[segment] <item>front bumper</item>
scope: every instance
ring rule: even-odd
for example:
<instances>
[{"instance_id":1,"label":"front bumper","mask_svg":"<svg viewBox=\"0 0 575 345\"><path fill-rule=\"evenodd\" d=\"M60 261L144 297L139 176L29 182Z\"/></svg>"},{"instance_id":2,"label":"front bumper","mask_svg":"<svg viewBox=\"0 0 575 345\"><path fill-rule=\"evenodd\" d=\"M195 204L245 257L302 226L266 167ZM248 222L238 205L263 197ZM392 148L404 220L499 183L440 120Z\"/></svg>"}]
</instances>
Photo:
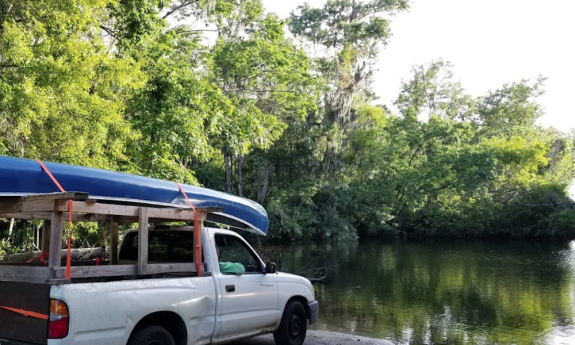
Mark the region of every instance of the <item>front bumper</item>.
<instances>
[{"instance_id":1,"label":"front bumper","mask_svg":"<svg viewBox=\"0 0 575 345\"><path fill-rule=\"evenodd\" d=\"M316 322L318 318L319 308L319 303L316 301L312 301L308 303L309 319L309 323L312 324Z\"/></svg>"}]
</instances>

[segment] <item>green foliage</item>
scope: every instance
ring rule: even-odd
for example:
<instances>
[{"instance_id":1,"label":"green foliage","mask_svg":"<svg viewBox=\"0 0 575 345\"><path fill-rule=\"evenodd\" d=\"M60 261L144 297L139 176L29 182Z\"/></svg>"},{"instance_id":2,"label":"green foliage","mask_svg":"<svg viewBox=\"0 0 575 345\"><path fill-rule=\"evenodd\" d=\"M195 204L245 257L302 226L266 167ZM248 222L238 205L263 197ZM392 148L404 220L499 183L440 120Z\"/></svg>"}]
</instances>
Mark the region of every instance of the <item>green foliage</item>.
<instances>
[{"instance_id":1,"label":"green foliage","mask_svg":"<svg viewBox=\"0 0 575 345\"><path fill-rule=\"evenodd\" d=\"M134 91L132 98L126 104L126 113L133 127L141 135L137 139L129 142L129 150L134 164L145 175L172 180L179 180L195 183L195 179L185 164L194 159L206 159L212 155L213 149L209 142L210 135L219 134L221 129L214 125L216 116L223 116L224 111L229 111L230 106L219 98L219 91L193 70L201 63L203 53L196 37L181 35L175 30L157 35L154 40L141 45L141 49L134 50L133 56L142 64L142 69L149 78L145 87ZM228 109L221 109L225 105Z\"/></svg>"},{"instance_id":2,"label":"green foliage","mask_svg":"<svg viewBox=\"0 0 575 345\"><path fill-rule=\"evenodd\" d=\"M419 66L413 69L413 79L405 84L396 104L403 116L399 121L403 126L391 130L390 137L394 141L386 147L406 147L404 154L413 170L403 170L395 180L402 181L394 193L403 197L402 213L398 213L398 229L416 235L472 236L498 234L517 236L558 236L573 237L575 229L571 227L558 229L560 218L567 227L572 204L566 194L566 189L573 178L573 151L565 134L540 128L534 123L542 113L536 99L542 92L542 78L533 83L526 80L502 86L503 88L475 100L465 94L460 84L453 81L449 63L439 61L426 66ZM402 161L397 155L395 160Z\"/></svg>"},{"instance_id":3,"label":"green foliage","mask_svg":"<svg viewBox=\"0 0 575 345\"><path fill-rule=\"evenodd\" d=\"M371 0L366 3L349 0L331 0L326 2L323 8L312 8L307 4L298 7L299 14L291 13L290 30L296 35L305 37L315 44L321 44L329 48L336 48L351 45L357 48L371 46L377 43L383 43L389 36L389 21L376 15L383 12L394 13L408 8L408 0Z\"/></svg>"},{"instance_id":4,"label":"green foliage","mask_svg":"<svg viewBox=\"0 0 575 345\"><path fill-rule=\"evenodd\" d=\"M572 229L570 221L573 213L573 203L566 194L563 186L555 184L546 184L542 183L523 193L518 195L501 205L501 209L497 220L500 224L498 231L505 232L520 236L551 236L572 237Z\"/></svg>"},{"instance_id":5,"label":"green foliage","mask_svg":"<svg viewBox=\"0 0 575 345\"><path fill-rule=\"evenodd\" d=\"M487 96L481 99L478 108L478 113L479 123L483 129L481 133L486 136L496 136L509 137L517 134L525 136L529 134L534 128L536 120L544 114L540 105L534 101L538 97L544 93L543 89L545 78L540 77L533 83L528 80L523 80L518 83L505 84L502 89L499 89L493 92L489 92Z\"/></svg>"},{"instance_id":6,"label":"green foliage","mask_svg":"<svg viewBox=\"0 0 575 345\"><path fill-rule=\"evenodd\" d=\"M108 22L102 24L102 28L112 39L117 40L120 50L129 50L136 49L143 42L153 39L155 35L168 25L159 15L159 12L170 4L170 0L116 0L109 2L107 6Z\"/></svg>"},{"instance_id":7,"label":"green foliage","mask_svg":"<svg viewBox=\"0 0 575 345\"><path fill-rule=\"evenodd\" d=\"M575 236L574 207L565 192L575 175L573 135L536 125L544 111L536 100L544 91L544 78L507 84L483 97L471 97L453 77L450 62L441 60L413 68L411 78L402 85L396 102L397 114L375 104L371 84L379 50L391 35L389 16L409 8L407 0L329 0L319 9L301 5L287 21L265 11L260 0L23 0L0 0L0 154L93 166L197 184L242 195L262 203L269 211L272 239L300 239L355 238L359 235L462 236L505 234L516 236ZM74 228L75 245L101 243L103 229L92 225ZM27 241L16 238L4 247L18 248ZM285 36L288 27L295 40ZM201 33L213 32L209 38Z\"/></svg>"},{"instance_id":8,"label":"green foliage","mask_svg":"<svg viewBox=\"0 0 575 345\"><path fill-rule=\"evenodd\" d=\"M415 116L428 118L433 115L445 118L463 121L472 121L476 119L477 105L477 101L465 93L460 83L453 80L452 65L448 61L439 60L426 65L415 66L412 70L412 78L408 83L404 83L400 94L395 103L399 110L403 116Z\"/></svg>"},{"instance_id":9,"label":"green foliage","mask_svg":"<svg viewBox=\"0 0 575 345\"><path fill-rule=\"evenodd\" d=\"M330 124L336 124L344 129L353 123L358 101L364 101L372 96L369 87L372 81L373 67L378 55L379 45L384 44L391 33L389 29L389 20L383 16L392 14L408 9L408 0L371 0L366 2L347 0L331 0L326 2L322 8L312 8L307 4L298 7L298 13L291 12L289 27L292 33L296 36L307 40L315 45L322 45L330 53L317 59L317 68L327 81L327 88L323 97L324 105L324 119Z\"/></svg>"},{"instance_id":10,"label":"green foliage","mask_svg":"<svg viewBox=\"0 0 575 345\"><path fill-rule=\"evenodd\" d=\"M14 221L11 233L9 232L10 220L0 218L0 262L4 259L6 255L14 254L20 252L28 252L34 250L34 236L31 230L33 225L39 226L39 221Z\"/></svg>"},{"instance_id":11,"label":"green foliage","mask_svg":"<svg viewBox=\"0 0 575 345\"><path fill-rule=\"evenodd\" d=\"M37 158L114 169L118 167L117 162L126 160L124 142L133 136L129 124L125 119L122 112L126 95L122 90L126 88L139 87L144 76L140 72L137 64L130 58L115 58L108 53L99 34L98 20L103 14L107 1L47 1L2 1L0 6L11 11L2 11L0 19L0 153L24 157Z\"/></svg>"}]
</instances>

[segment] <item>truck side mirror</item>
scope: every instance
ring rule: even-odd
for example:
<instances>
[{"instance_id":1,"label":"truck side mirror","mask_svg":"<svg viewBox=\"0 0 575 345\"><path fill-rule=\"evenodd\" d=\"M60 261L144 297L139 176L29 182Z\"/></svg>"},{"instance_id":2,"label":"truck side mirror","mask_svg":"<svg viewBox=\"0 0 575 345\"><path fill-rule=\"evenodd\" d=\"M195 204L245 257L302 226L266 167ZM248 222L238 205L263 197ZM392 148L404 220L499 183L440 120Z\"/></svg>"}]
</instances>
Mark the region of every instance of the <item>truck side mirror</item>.
<instances>
[{"instance_id":1,"label":"truck side mirror","mask_svg":"<svg viewBox=\"0 0 575 345\"><path fill-rule=\"evenodd\" d=\"M266 265L265 269L265 273L276 273L276 264L272 262L268 262Z\"/></svg>"}]
</instances>

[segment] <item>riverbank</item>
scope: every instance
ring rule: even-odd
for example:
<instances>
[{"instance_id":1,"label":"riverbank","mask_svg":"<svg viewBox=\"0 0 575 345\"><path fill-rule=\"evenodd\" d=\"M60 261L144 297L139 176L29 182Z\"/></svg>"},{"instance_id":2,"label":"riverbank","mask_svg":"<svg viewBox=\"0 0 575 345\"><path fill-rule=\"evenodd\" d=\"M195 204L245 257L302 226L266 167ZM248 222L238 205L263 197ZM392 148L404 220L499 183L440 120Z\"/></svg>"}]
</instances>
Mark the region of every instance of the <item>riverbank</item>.
<instances>
[{"instance_id":1,"label":"riverbank","mask_svg":"<svg viewBox=\"0 0 575 345\"><path fill-rule=\"evenodd\" d=\"M349 345L353 344L393 345L393 344L390 340L382 339L377 339L358 336L350 334L336 333L337 332L318 331L311 330L307 332L306 339L304 345ZM273 335L268 334L266 335L260 336L245 340L232 343L235 345L275 345Z\"/></svg>"}]
</instances>

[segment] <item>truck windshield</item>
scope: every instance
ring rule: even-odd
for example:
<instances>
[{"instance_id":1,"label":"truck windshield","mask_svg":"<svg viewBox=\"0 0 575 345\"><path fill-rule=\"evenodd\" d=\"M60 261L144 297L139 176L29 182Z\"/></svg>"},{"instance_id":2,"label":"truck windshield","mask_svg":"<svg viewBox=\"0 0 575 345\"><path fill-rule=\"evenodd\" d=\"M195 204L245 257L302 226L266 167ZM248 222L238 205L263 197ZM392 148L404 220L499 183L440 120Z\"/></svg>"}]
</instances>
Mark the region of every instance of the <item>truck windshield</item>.
<instances>
[{"instance_id":1,"label":"truck windshield","mask_svg":"<svg viewBox=\"0 0 575 345\"><path fill-rule=\"evenodd\" d=\"M149 237L148 258L149 262L194 262L193 249L194 240L192 231L175 231L149 231ZM138 261L138 232L129 232L126 236L119 253L119 260L129 260Z\"/></svg>"}]
</instances>

